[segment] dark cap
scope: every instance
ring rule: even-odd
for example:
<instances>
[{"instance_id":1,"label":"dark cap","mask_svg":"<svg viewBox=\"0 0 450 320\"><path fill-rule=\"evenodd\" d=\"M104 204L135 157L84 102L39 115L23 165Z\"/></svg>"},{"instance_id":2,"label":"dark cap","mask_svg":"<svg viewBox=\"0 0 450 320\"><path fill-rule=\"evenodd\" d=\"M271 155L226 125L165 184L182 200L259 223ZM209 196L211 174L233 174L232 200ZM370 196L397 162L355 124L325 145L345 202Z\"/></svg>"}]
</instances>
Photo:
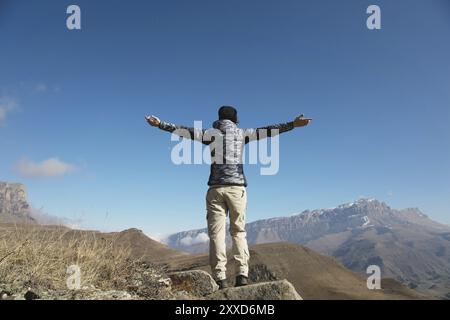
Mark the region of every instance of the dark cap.
<instances>
[{"instance_id":1,"label":"dark cap","mask_svg":"<svg viewBox=\"0 0 450 320\"><path fill-rule=\"evenodd\" d=\"M219 118L219 120L225 120L225 119L233 121L234 123L238 123L237 112L237 111L234 107L230 106L224 106L220 107L218 112Z\"/></svg>"}]
</instances>

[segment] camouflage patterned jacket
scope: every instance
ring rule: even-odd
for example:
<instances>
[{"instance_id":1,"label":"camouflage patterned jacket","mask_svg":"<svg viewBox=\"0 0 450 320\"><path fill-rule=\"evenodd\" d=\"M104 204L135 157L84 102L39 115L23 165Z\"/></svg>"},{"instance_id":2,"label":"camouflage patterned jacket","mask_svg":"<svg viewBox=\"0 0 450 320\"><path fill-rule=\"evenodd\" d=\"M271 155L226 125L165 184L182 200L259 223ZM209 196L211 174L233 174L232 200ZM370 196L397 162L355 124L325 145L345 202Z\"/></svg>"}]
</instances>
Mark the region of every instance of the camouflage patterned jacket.
<instances>
[{"instance_id":1,"label":"camouflage patterned jacket","mask_svg":"<svg viewBox=\"0 0 450 320\"><path fill-rule=\"evenodd\" d=\"M210 146L211 152L211 169L208 184L209 186L218 185L228 185L247 186L246 176L244 175L242 158L244 145L251 141L258 140L292 130L294 127L292 122L285 123L252 129L244 129L238 128L236 124L229 120L218 120L213 123L213 128L205 130L198 128L185 127L162 121L158 127L163 130L174 133L185 138L189 138Z\"/></svg>"}]
</instances>

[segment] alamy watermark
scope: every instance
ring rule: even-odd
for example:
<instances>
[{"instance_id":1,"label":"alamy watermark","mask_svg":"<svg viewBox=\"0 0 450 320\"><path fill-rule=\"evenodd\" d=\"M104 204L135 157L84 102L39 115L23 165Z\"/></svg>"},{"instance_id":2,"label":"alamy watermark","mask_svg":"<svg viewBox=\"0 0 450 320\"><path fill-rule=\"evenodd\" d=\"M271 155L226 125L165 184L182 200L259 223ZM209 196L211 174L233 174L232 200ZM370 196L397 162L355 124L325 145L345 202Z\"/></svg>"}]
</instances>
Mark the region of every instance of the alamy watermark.
<instances>
[{"instance_id":1,"label":"alamy watermark","mask_svg":"<svg viewBox=\"0 0 450 320\"><path fill-rule=\"evenodd\" d=\"M379 266L377 265L369 265L366 270L366 273L371 275L367 278L367 288L370 290L380 290L381 288L381 270Z\"/></svg>"},{"instance_id":2,"label":"alamy watermark","mask_svg":"<svg viewBox=\"0 0 450 320\"><path fill-rule=\"evenodd\" d=\"M381 8L377 5L371 5L367 8L366 13L371 15L366 19L366 23L367 27L370 30L380 30L381 28Z\"/></svg>"},{"instance_id":3,"label":"alamy watermark","mask_svg":"<svg viewBox=\"0 0 450 320\"><path fill-rule=\"evenodd\" d=\"M70 290L79 290L81 287L81 270L79 266L77 265L69 265L71 266L67 267L66 274L67 275L66 282L67 288Z\"/></svg>"},{"instance_id":4,"label":"alamy watermark","mask_svg":"<svg viewBox=\"0 0 450 320\"><path fill-rule=\"evenodd\" d=\"M279 129L234 129L223 131L218 129L212 128L205 130L202 127L202 121L194 121L194 128L180 128L172 132L171 141L179 142L173 146L171 153L171 159L173 163L177 165L186 164L223 164L228 165L257 164L262 165L260 171L261 175L274 175L278 173L280 164L279 153ZM203 145L193 142L195 141L201 142ZM248 148L244 147L248 144Z\"/></svg>"},{"instance_id":5,"label":"alamy watermark","mask_svg":"<svg viewBox=\"0 0 450 320\"><path fill-rule=\"evenodd\" d=\"M66 20L66 25L67 29L72 30L81 30L81 9L79 5L72 4L67 7L66 12L69 15ZM367 8L366 12L369 16L366 21L366 25L369 30L381 30L381 10L380 6L376 5L371 5Z\"/></svg>"},{"instance_id":6,"label":"alamy watermark","mask_svg":"<svg viewBox=\"0 0 450 320\"><path fill-rule=\"evenodd\" d=\"M66 25L67 29L72 30L81 30L81 8L77 5L69 5L66 10L66 13L70 15L66 18Z\"/></svg>"}]
</instances>

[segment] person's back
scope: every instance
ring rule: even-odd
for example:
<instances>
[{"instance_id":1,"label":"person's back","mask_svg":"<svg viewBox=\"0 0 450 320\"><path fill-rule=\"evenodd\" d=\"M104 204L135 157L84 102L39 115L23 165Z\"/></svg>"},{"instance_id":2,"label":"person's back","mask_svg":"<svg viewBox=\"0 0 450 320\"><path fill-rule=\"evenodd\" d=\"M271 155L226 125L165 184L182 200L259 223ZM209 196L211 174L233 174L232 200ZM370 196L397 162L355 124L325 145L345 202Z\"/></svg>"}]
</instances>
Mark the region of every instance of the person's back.
<instances>
[{"instance_id":1,"label":"person's back","mask_svg":"<svg viewBox=\"0 0 450 320\"><path fill-rule=\"evenodd\" d=\"M294 123L290 122L254 129L242 129L237 126L238 123L237 112L233 107L228 106L224 106L219 109L219 120L214 122L212 128L215 133L209 134L208 129L205 134L207 136L212 136L211 143L219 134L221 143L215 144L211 151L211 171L208 183L209 186L218 185L226 185L247 186L247 181L244 173L243 164L243 153L245 144L251 141L267 137L294 129Z\"/></svg>"},{"instance_id":2,"label":"person's back","mask_svg":"<svg viewBox=\"0 0 450 320\"><path fill-rule=\"evenodd\" d=\"M162 121L155 117L147 117L148 123L161 129L191 138L209 146L211 150L211 169L208 183L209 187L206 198L208 233L210 240L210 263L213 276L221 288L227 287L226 266L227 261L225 237L226 216L230 216L230 232L233 244L233 257L236 263L236 286L246 285L248 277L248 268L249 252L246 237L245 227L247 200L246 187L247 183L243 168L243 152L245 144L251 141L273 136L293 129L293 128L307 125L311 119L305 119L301 116L290 122L253 129L244 129L238 128L237 110L229 106L224 106L219 109L219 120L215 121L211 129L203 130L176 125ZM187 131L188 135L184 135L182 131Z\"/></svg>"},{"instance_id":3,"label":"person's back","mask_svg":"<svg viewBox=\"0 0 450 320\"><path fill-rule=\"evenodd\" d=\"M210 174L208 182L208 186L219 185L224 185L247 186L247 182L244 174L242 157L245 143L244 130L240 129L233 121L226 119L218 120L213 123L214 135L214 140L216 140L219 135L221 143L217 144L213 143L209 145L215 147L211 149L211 163Z\"/></svg>"}]
</instances>

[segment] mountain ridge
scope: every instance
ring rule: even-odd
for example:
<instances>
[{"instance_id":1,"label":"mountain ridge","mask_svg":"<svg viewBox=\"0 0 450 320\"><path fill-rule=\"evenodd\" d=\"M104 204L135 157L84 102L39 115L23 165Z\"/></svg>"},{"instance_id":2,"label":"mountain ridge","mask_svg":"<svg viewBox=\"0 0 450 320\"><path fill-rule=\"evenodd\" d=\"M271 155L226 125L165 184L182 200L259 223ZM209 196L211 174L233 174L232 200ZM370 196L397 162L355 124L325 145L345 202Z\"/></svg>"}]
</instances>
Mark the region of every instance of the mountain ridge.
<instances>
[{"instance_id":1,"label":"mountain ridge","mask_svg":"<svg viewBox=\"0 0 450 320\"><path fill-rule=\"evenodd\" d=\"M385 227L391 227L391 225L385 221L380 221L380 217L383 215L383 211L389 211L394 210L398 217L387 216L391 222L399 222L399 217L403 217L403 223L423 223L426 219L426 225L437 230L444 230L448 228L450 232L450 226L433 221L425 214L421 212L419 208L414 207L397 210L393 209L384 202L369 198L363 198L354 202L342 204L333 208L323 209L305 210L301 212L286 216L282 216L264 219L259 219L246 224L248 236L249 242L254 243L254 235L250 234L253 229L259 229L264 230L265 226L274 223L282 222L285 220L292 220L290 221L301 220L305 223L313 222L319 218L327 217L331 213L338 213L335 217L338 218L340 212L342 215L345 210L364 207L371 204L373 208L378 210L371 210L372 216L358 214L346 215L350 220L351 226L356 227L369 227L373 226L370 222L376 222L376 226ZM197 249L191 250L190 246L184 246L177 242L184 238L182 236L189 236L194 239L196 235L207 232L207 228L202 228L173 233L161 241L171 246L180 250L188 249L187 252L198 252ZM265 243L259 241L255 243ZM344 227L348 228L349 224ZM369 217L369 221L365 220Z\"/></svg>"}]
</instances>

